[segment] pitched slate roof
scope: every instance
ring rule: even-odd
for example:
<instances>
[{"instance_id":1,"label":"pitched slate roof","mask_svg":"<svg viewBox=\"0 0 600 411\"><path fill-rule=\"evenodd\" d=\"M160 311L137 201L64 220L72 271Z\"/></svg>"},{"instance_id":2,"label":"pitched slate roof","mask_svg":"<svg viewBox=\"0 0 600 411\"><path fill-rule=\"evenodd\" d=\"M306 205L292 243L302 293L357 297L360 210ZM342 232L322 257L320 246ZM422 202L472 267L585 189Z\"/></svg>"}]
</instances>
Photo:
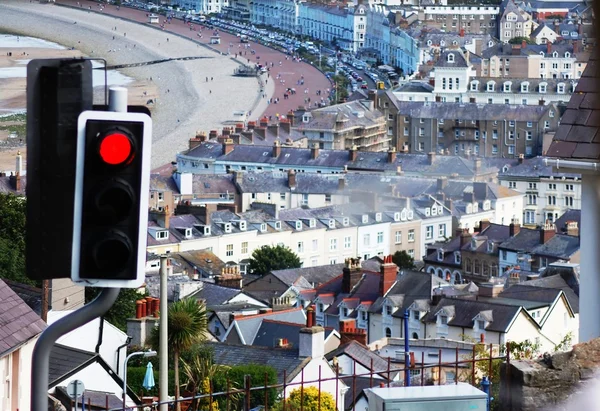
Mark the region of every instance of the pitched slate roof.
<instances>
[{"instance_id":1,"label":"pitched slate roof","mask_svg":"<svg viewBox=\"0 0 600 411\"><path fill-rule=\"evenodd\" d=\"M306 317L302 308L296 308L292 309L262 314L252 315L239 317L234 320L244 341L247 345L251 345L256 337L263 320L268 319L291 323L306 324ZM235 328L230 331L232 332L236 332Z\"/></svg>"},{"instance_id":2,"label":"pitched slate roof","mask_svg":"<svg viewBox=\"0 0 600 411\"><path fill-rule=\"evenodd\" d=\"M511 166L506 171L500 170L498 177L505 180L509 177L523 177L529 179L533 176L538 177L548 177L552 176L556 178L566 177L567 178L580 178L581 174L559 172L555 172L552 166L546 164L546 158L539 156L532 158L524 159L522 163Z\"/></svg>"},{"instance_id":3,"label":"pitched slate roof","mask_svg":"<svg viewBox=\"0 0 600 411\"><path fill-rule=\"evenodd\" d=\"M0 359L18 348L23 344L39 334L46 328L46 323L15 293L4 281L0 280Z\"/></svg>"},{"instance_id":4,"label":"pitched slate roof","mask_svg":"<svg viewBox=\"0 0 600 411\"><path fill-rule=\"evenodd\" d=\"M211 308L213 306L224 304L231 299L242 292L238 289L231 288L218 285L205 281L201 281L201 288L197 291L189 296L189 298L195 298L198 300L203 300L207 308Z\"/></svg>"},{"instance_id":5,"label":"pitched slate roof","mask_svg":"<svg viewBox=\"0 0 600 411\"><path fill-rule=\"evenodd\" d=\"M549 157L556 157L564 159L584 160L600 160L600 134L598 129L600 125L600 83L600 65L597 55L593 52L584 71L561 119L560 125L546 153Z\"/></svg>"},{"instance_id":6,"label":"pitched slate roof","mask_svg":"<svg viewBox=\"0 0 600 411\"><path fill-rule=\"evenodd\" d=\"M277 348L278 344L278 339L282 338L286 338L291 347L288 348L298 349L299 345L299 331L307 326L304 324L291 323L267 319L262 321L252 345ZM325 330L325 340L329 337L333 331L333 328L326 327Z\"/></svg>"},{"instance_id":7,"label":"pitched slate roof","mask_svg":"<svg viewBox=\"0 0 600 411\"><path fill-rule=\"evenodd\" d=\"M562 234L556 234L544 244L540 244L532 249L531 248L531 253L537 255L552 257L569 260L580 248L580 237L571 236Z\"/></svg>"},{"instance_id":8,"label":"pitched slate roof","mask_svg":"<svg viewBox=\"0 0 600 411\"><path fill-rule=\"evenodd\" d=\"M42 301L42 289L7 279L3 279L4 282L26 303L37 315L41 315Z\"/></svg>"},{"instance_id":9,"label":"pitched slate roof","mask_svg":"<svg viewBox=\"0 0 600 411\"><path fill-rule=\"evenodd\" d=\"M556 227L558 233L565 233L566 235L567 229L567 223L571 221L575 221L580 229L581 227L581 210L577 209L568 209L563 215L556 219L554 223Z\"/></svg>"},{"instance_id":10,"label":"pitched slate roof","mask_svg":"<svg viewBox=\"0 0 600 411\"><path fill-rule=\"evenodd\" d=\"M283 372L287 371L287 382L292 380L310 360L310 358L298 358L298 350L288 349L274 349L270 347L261 347L242 345L233 345L221 343L209 343L208 345L213 349L214 355L214 364L232 366L253 364L270 366L276 370L279 383L283 382Z\"/></svg>"},{"instance_id":11,"label":"pitched slate roof","mask_svg":"<svg viewBox=\"0 0 600 411\"><path fill-rule=\"evenodd\" d=\"M461 50L455 49L448 49L443 51L435 64L435 67L446 68L468 68L469 64ZM451 55L454 57L452 61L448 61L448 57Z\"/></svg>"},{"instance_id":12,"label":"pitched slate roof","mask_svg":"<svg viewBox=\"0 0 600 411\"><path fill-rule=\"evenodd\" d=\"M473 319L482 312L491 310L493 319L485 329L489 331L506 332L509 326L522 308L516 305L496 304L498 303L458 299L452 299L444 298L423 317L422 321L428 323L435 323L437 319L436 315L442 308L453 313L449 319L448 324L450 326L472 328L474 324Z\"/></svg>"},{"instance_id":13,"label":"pitched slate roof","mask_svg":"<svg viewBox=\"0 0 600 411\"><path fill-rule=\"evenodd\" d=\"M378 297L375 301L369 308L369 312L374 313L380 313L384 302L386 298L397 303L397 308L392 315L397 316L403 316L405 310L409 308L414 303L418 300L422 306L424 300L430 301L432 294L432 290L439 285L444 285L448 283L434 275L421 272L407 270L403 270L398 277L396 282L388 292L385 297Z\"/></svg>"},{"instance_id":14,"label":"pitched slate roof","mask_svg":"<svg viewBox=\"0 0 600 411\"><path fill-rule=\"evenodd\" d=\"M368 370L372 368L373 371L387 371L388 367L388 361L374 352L369 350L367 347L353 340L352 340L347 343L341 345L336 349L326 355L326 359L330 362L334 358L346 355L364 367ZM393 380L396 376L398 372L392 372L390 375L390 380ZM387 374L379 373L380 376L387 380ZM396 367L393 364L392 369ZM347 374L349 370L345 370Z\"/></svg>"},{"instance_id":15,"label":"pitched slate roof","mask_svg":"<svg viewBox=\"0 0 600 411\"><path fill-rule=\"evenodd\" d=\"M356 409L355 404L361 397L365 396L364 391L366 389L371 388L374 386L378 386L378 381L369 377L341 377L340 375L340 379L349 387L346 391L344 395L344 405L346 411L352 411Z\"/></svg>"},{"instance_id":16,"label":"pitched slate roof","mask_svg":"<svg viewBox=\"0 0 600 411\"><path fill-rule=\"evenodd\" d=\"M530 229L521 227L519 232L514 236L509 238L499 245L500 248L515 251L525 251L529 252L535 246L539 245L540 241L540 235L539 230L535 229Z\"/></svg>"},{"instance_id":17,"label":"pitched slate roof","mask_svg":"<svg viewBox=\"0 0 600 411\"><path fill-rule=\"evenodd\" d=\"M51 386L68 376L72 371L84 365L84 364L93 362L95 358L98 354L66 346L59 344L55 344L50 352L49 385Z\"/></svg>"},{"instance_id":18,"label":"pitched slate roof","mask_svg":"<svg viewBox=\"0 0 600 411\"><path fill-rule=\"evenodd\" d=\"M342 272L344 264L334 264L333 265L329 265L310 267L278 270L271 271L273 275L288 286L294 285L301 277L316 287L325 283L340 275Z\"/></svg>"},{"instance_id":19,"label":"pitched slate roof","mask_svg":"<svg viewBox=\"0 0 600 411\"><path fill-rule=\"evenodd\" d=\"M200 250L196 250L184 251L176 253L171 253L170 257L179 260L187 267L190 274L197 272L202 276L213 276L221 274L222 269L226 267L226 264L218 256L208 249L204 249Z\"/></svg>"},{"instance_id":20,"label":"pitched slate roof","mask_svg":"<svg viewBox=\"0 0 600 411\"><path fill-rule=\"evenodd\" d=\"M551 288L555 289L562 290L570 304L575 313L579 313L579 297L576 293L563 278L561 275L557 274L551 276L539 278L534 280L527 281L522 285L526 285L536 287L540 287Z\"/></svg>"}]
</instances>

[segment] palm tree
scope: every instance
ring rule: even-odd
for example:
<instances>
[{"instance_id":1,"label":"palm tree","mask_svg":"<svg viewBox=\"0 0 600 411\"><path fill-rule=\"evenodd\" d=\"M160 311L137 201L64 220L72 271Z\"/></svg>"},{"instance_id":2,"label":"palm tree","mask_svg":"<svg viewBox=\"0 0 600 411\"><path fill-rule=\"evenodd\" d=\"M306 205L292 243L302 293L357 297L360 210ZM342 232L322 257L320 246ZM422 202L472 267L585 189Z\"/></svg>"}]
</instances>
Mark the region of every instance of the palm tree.
<instances>
[{"instance_id":1,"label":"palm tree","mask_svg":"<svg viewBox=\"0 0 600 411\"><path fill-rule=\"evenodd\" d=\"M168 343L169 351L173 352L174 364L175 394L175 398L179 399L180 395L179 362L181 353L189 349L195 344L203 342L206 338L207 334L207 319L205 305L194 299L184 299L173 303L169 306L168 313ZM159 334L159 328L155 328L151 339L153 348L158 348ZM176 406L176 411L181 410L179 401Z\"/></svg>"}]
</instances>

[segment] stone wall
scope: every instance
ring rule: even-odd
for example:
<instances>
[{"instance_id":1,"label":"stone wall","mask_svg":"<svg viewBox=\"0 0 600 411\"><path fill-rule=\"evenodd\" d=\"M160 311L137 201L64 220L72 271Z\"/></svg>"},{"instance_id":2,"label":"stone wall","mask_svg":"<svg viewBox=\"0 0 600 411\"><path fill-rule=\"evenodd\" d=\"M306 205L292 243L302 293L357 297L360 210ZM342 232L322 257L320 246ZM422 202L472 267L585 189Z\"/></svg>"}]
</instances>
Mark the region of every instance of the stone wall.
<instances>
[{"instance_id":1,"label":"stone wall","mask_svg":"<svg viewBox=\"0 0 600 411\"><path fill-rule=\"evenodd\" d=\"M578 401L582 398L591 397L590 393L586 393L586 388L594 381L600 366L600 338L588 342L576 345L571 352L557 353L539 360L511 361L510 365L503 363L500 370L501 381L500 386L500 410L505 411L564 410L573 410L573 401Z\"/></svg>"}]
</instances>

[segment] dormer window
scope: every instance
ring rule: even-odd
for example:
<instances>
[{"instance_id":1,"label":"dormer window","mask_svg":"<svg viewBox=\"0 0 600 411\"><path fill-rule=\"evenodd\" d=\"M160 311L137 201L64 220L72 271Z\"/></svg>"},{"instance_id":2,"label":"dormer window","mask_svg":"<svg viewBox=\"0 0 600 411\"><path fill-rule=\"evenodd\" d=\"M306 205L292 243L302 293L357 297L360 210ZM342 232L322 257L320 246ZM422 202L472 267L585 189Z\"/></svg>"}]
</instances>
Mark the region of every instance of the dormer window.
<instances>
[{"instance_id":1,"label":"dormer window","mask_svg":"<svg viewBox=\"0 0 600 411\"><path fill-rule=\"evenodd\" d=\"M555 58L558 58L558 52L554 51L556 52L553 52L553 55L551 55Z\"/></svg>"},{"instance_id":2,"label":"dormer window","mask_svg":"<svg viewBox=\"0 0 600 411\"><path fill-rule=\"evenodd\" d=\"M299 231L302 230L302 222L300 221L296 221L295 224L295 229Z\"/></svg>"},{"instance_id":3,"label":"dormer window","mask_svg":"<svg viewBox=\"0 0 600 411\"><path fill-rule=\"evenodd\" d=\"M431 212L432 216L436 216L437 214L437 206L436 208L435 206L431 208Z\"/></svg>"},{"instance_id":4,"label":"dormer window","mask_svg":"<svg viewBox=\"0 0 600 411\"><path fill-rule=\"evenodd\" d=\"M491 81L487 82L487 90L488 92L492 92L495 91L495 83L494 81Z\"/></svg>"},{"instance_id":5,"label":"dormer window","mask_svg":"<svg viewBox=\"0 0 600 411\"><path fill-rule=\"evenodd\" d=\"M395 212L394 215L394 221L396 221L396 222L401 220L401 213L399 212ZM406 216L404 212L404 219L406 219Z\"/></svg>"},{"instance_id":6,"label":"dormer window","mask_svg":"<svg viewBox=\"0 0 600 411\"><path fill-rule=\"evenodd\" d=\"M408 220L412 220L414 218L414 214L412 210L409 210L407 216Z\"/></svg>"},{"instance_id":7,"label":"dormer window","mask_svg":"<svg viewBox=\"0 0 600 411\"><path fill-rule=\"evenodd\" d=\"M438 209L438 215L440 215L440 217L443 213L443 208L441 205L437 207Z\"/></svg>"},{"instance_id":8,"label":"dormer window","mask_svg":"<svg viewBox=\"0 0 600 411\"><path fill-rule=\"evenodd\" d=\"M385 313L387 316L391 316L392 315L392 311L393 311L392 307L388 305L386 305L385 308Z\"/></svg>"},{"instance_id":9,"label":"dormer window","mask_svg":"<svg viewBox=\"0 0 600 411\"><path fill-rule=\"evenodd\" d=\"M488 241L487 244L487 250L490 254L491 253L494 251L494 245L493 241Z\"/></svg>"},{"instance_id":10,"label":"dormer window","mask_svg":"<svg viewBox=\"0 0 600 411\"><path fill-rule=\"evenodd\" d=\"M524 82L522 83L521 84L521 91L522 93L526 93L529 92L529 82Z\"/></svg>"},{"instance_id":11,"label":"dormer window","mask_svg":"<svg viewBox=\"0 0 600 411\"><path fill-rule=\"evenodd\" d=\"M260 227L260 231L264 233L265 232L267 231L267 224L265 223L261 223Z\"/></svg>"},{"instance_id":12,"label":"dormer window","mask_svg":"<svg viewBox=\"0 0 600 411\"><path fill-rule=\"evenodd\" d=\"M169 237L169 231L167 230L161 230L156 232L156 239L160 240L161 239L168 239Z\"/></svg>"},{"instance_id":13,"label":"dormer window","mask_svg":"<svg viewBox=\"0 0 600 411\"><path fill-rule=\"evenodd\" d=\"M471 214L473 211L473 206L472 204L468 204L466 207L466 212L467 214Z\"/></svg>"},{"instance_id":14,"label":"dormer window","mask_svg":"<svg viewBox=\"0 0 600 411\"><path fill-rule=\"evenodd\" d=\"M328 226L330 229L334 229L335 227L335 220L333 219L329 219L328 222Z\"/></svg>"},{"instance_id":15,"label":"dormer window","mask_svg":"<svg viewBox=\"0 0 600 411\"><path fill-rule=\"evenodd\" d=\"M204 226L203 229L203 234L206 236L211 235L211 227L209 226Z\"/></svg>"},{"instance_id":16,"label":"dormer window","mask_svg":"<svg viewBox=\"0 0 600 411\"><path fill-rule=\"evenodd\" d=\"M455 61L455 57L453 53L449 53L447 57L447 62L450 63L454 63Z\"/></svg>"},{"instance_id":17,"label":"dormer window","mask_svg":"<svg viewBox=\"0 0 600 411\"><path fill-rule=\"evenodd\" d=\"M491 204L489 200L485 200L487 201L484 201L483 206L483 210L485 211L490 210L491 206Z\"/></svg>"},{"instance_id":18,"label":"dormer window","mask_svg":"<svg viewBox=\"0 0 600 411\"><path fill-rule=\"evenodd\" d=\"M304 115L303 115L302 119L304 123L308 123L310 120L310 115L306 114Z\"/></svg>"},{"instance_id":19,"label":"dormer window","mask_svg":"<svg viewBox=\"0 0 600 411\"><path fill-rule=\"evenodd\" d=\"M448 324L448 316L444 314L442 314L438 316L439 325L443 326L447 326Z\"/></svg>"},{"instance_id":20,"label":"dormer window","mask_svg":"<svg viewBox=\"0 0 600 411\"><path fill-rule=\"evenodd\" d=\"M472 209L474 213L478 212L478 203L473 203Z\"/></svg>"},{"instance_id":21,"label":"dormer window","mask_svg":"<svg viewBox=\"0 0 600 411\"><path fill-rule=\"evenodd\" d=\"M192 236L192 229L190 228L185 228L185 237L187 238L191 238Z\"/></svg>"},{"instance_id":22,"label":"dormer window","mask_svg":"<svg viewBox=\"0 0 600 411\"><path fill-rule=\"evenodd\" d=\"M546 93L547 91L547 83L545 82L541 82L539 85L539 92L542 93Z\"/></svg>"},{"instance_id":23,"label":"dormer window","mask_svg":"<svg viewBox=\"0 0 600 411\"><path fill-rule=\"evenodd\" d=\"M473 91L478 91L478 85L479 85L478 81L472 81L471 84L470 90Z\"/></svg>"},{"instance_id":24,"label":"dormer window","mask_svg":"<svg viewBox=\"0 0 600 411\"><path fill-rule=\"evenodd\" d=\"M375 214L375 220L376 222L380 222L382 219L382 214L383 213L379 212Z\"/></svg>"},{"instance_id":25,"label":"dormer window","mask_svg":"<svg viewBox=\"0 0 600 411\"><path fill-rule=\"evenodd\" d=\"M475 238L474 238L472 239L471 240L471 249L474 250L477 248L477 242Z\"/></svg>"},{"instance_id":26,"label":"dormer window","mask_svg":"<svg viewBox=\"0 0 600 411\"><path fill-rule=\"evenodd\" d=\"M315 228L316 226L316 219L312 218L309 221L309 227L311 228Z\"/></svg>"},{"instance_id":27,"label":"dormer window","mask_svg":"<svg viewBox=\"0 0 600 411\"><path fill-rule=\"evenodd\" d=\"M572 55L568 52L565 52L565 58L570 58L571 56Z\"/></svg>"},{"instance_id":28,"label":"dormer window","mask_svg":"<svg viewBox=\"0 0 600 411\"><path fill-rule=\"evenodd\" d=\"M247 222L245 221L240 221L239 224L239 229L242 231L246 231L247 227Z\"/></svg>"},{"instance_id":29,"label":"dormer window","mask_svg":"<svg viewBox=\"0 0 600 411\"><path fill-rule=\"evenodd\" d=\"M350 226L349 225L349 217L344 217L343 219L343 223L342 223L344 227Z\"/></svg>"},{"instance_id":30,"label":"dormer window","mask_svg":"<svg viewBox=\"0 0 600 411\"><path fill-rule=\"evenodd\" d=\"M425 214L426 216L430 216L431 212L431 210L429 207L425 209Z\"/></svg>"},{"instance_id":31,"label":"dormer window","mask_svg":"<svg viewBox=\"0 0 600 411\"><path fill-rule=\"evenodd\" d=\"M503 86L504 90L504 92L511 92L511 88L512 84L509 80L509 82L505 82Z\"/></svg>"},{"instance_id":32,"label":"dormer window","mask_svg":"<svg viewBox=\"0 0 600 411\"><path fill-rule=\"evenodd\" d=\"M231 233L232 229L231 223L225 223L224 228L224 232L227 233Z\"/></svg>"},{"instance_id":33,"label":"dormer window","mask_svg":"<svg viewBox=\"0 0 600 411\"><path fill-rule=\"evenodd\" d=\"M364 224L368 223L369 219L368 215L364 214L366 215L362 215L362 223Z\"/></svg>"},{"instance_id":34,"label":"dormer window","mask_svg":"<svg viewBox=\"0 0 600 411\"><path fill-rule=\"evenodd\" d=\"M437 252L437 257L438 261L443 261L444 259L444 250L442 249L438 249Z\"/></svg>"},{"instance_id":35,"label":"dormer window","mask_svg":"<svg viewBox=\"0 0 600 411\"><path fill-rule=\"evenodd\" d=\"M454 254L454 260L455 264L461 264L461 255L459 251L455 251Z\"/></svg>"},{"instance_id":36,"label":"dormer window","mask_svg":"<svg viewBox=\"0 0 600 411\"><path fill-rule=\"evenodd\" d=\"M557 92L560 94L564 94L565 92L565 84L563 83L559 83L557 86Z\"/></svg>"},{"instance_id":37,"label":"dormer window","mask_svg":"<svg viewBox=\"0 0 600 411\"><path fill-rule=\"evenodd\" d=\"M275 229L277 230L281 230L281 223L280 221L276 221L275 224Z\"/></svg>"}]
</instances>

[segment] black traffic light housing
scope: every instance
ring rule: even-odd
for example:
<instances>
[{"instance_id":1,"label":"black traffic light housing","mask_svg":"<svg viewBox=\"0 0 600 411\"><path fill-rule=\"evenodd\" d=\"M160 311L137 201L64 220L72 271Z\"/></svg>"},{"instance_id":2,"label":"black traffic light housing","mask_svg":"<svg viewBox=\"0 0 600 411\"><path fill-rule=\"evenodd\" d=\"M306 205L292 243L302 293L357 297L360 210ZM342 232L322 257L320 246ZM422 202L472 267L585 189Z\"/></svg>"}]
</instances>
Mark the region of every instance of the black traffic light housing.
<instances>
[{"instance_id":1,"label":"black traffic light housing","mask_svg":"<svg viewBox=\"0 0 600 411\"><path fill-rule=\"evenodd\" d=\"M79 116L78 127L77 161L73 226L73 241L71 275L72 281L86 286L131 288L141 286L144 280L147 231L149 181L152 121L150 117L142 113L97 111L85 111Z\"/></svg>"},{"instance_id":2,"label":"black traffic light housing","mask_svg":"<svg viewBox=\"0 0 600 411\"><path fill-rule=\"evenodd\" d=\"M79 114L83 111L92 109L93 99L92 76L92 64L90 60L72 59L36 59L28 63L27 70L27 180L26 259L26 273L29 278L35 280L62 278L69 278L71 271L71 262L75 177L77 142L77 123Z\"/></svg>"}]
</instances>

